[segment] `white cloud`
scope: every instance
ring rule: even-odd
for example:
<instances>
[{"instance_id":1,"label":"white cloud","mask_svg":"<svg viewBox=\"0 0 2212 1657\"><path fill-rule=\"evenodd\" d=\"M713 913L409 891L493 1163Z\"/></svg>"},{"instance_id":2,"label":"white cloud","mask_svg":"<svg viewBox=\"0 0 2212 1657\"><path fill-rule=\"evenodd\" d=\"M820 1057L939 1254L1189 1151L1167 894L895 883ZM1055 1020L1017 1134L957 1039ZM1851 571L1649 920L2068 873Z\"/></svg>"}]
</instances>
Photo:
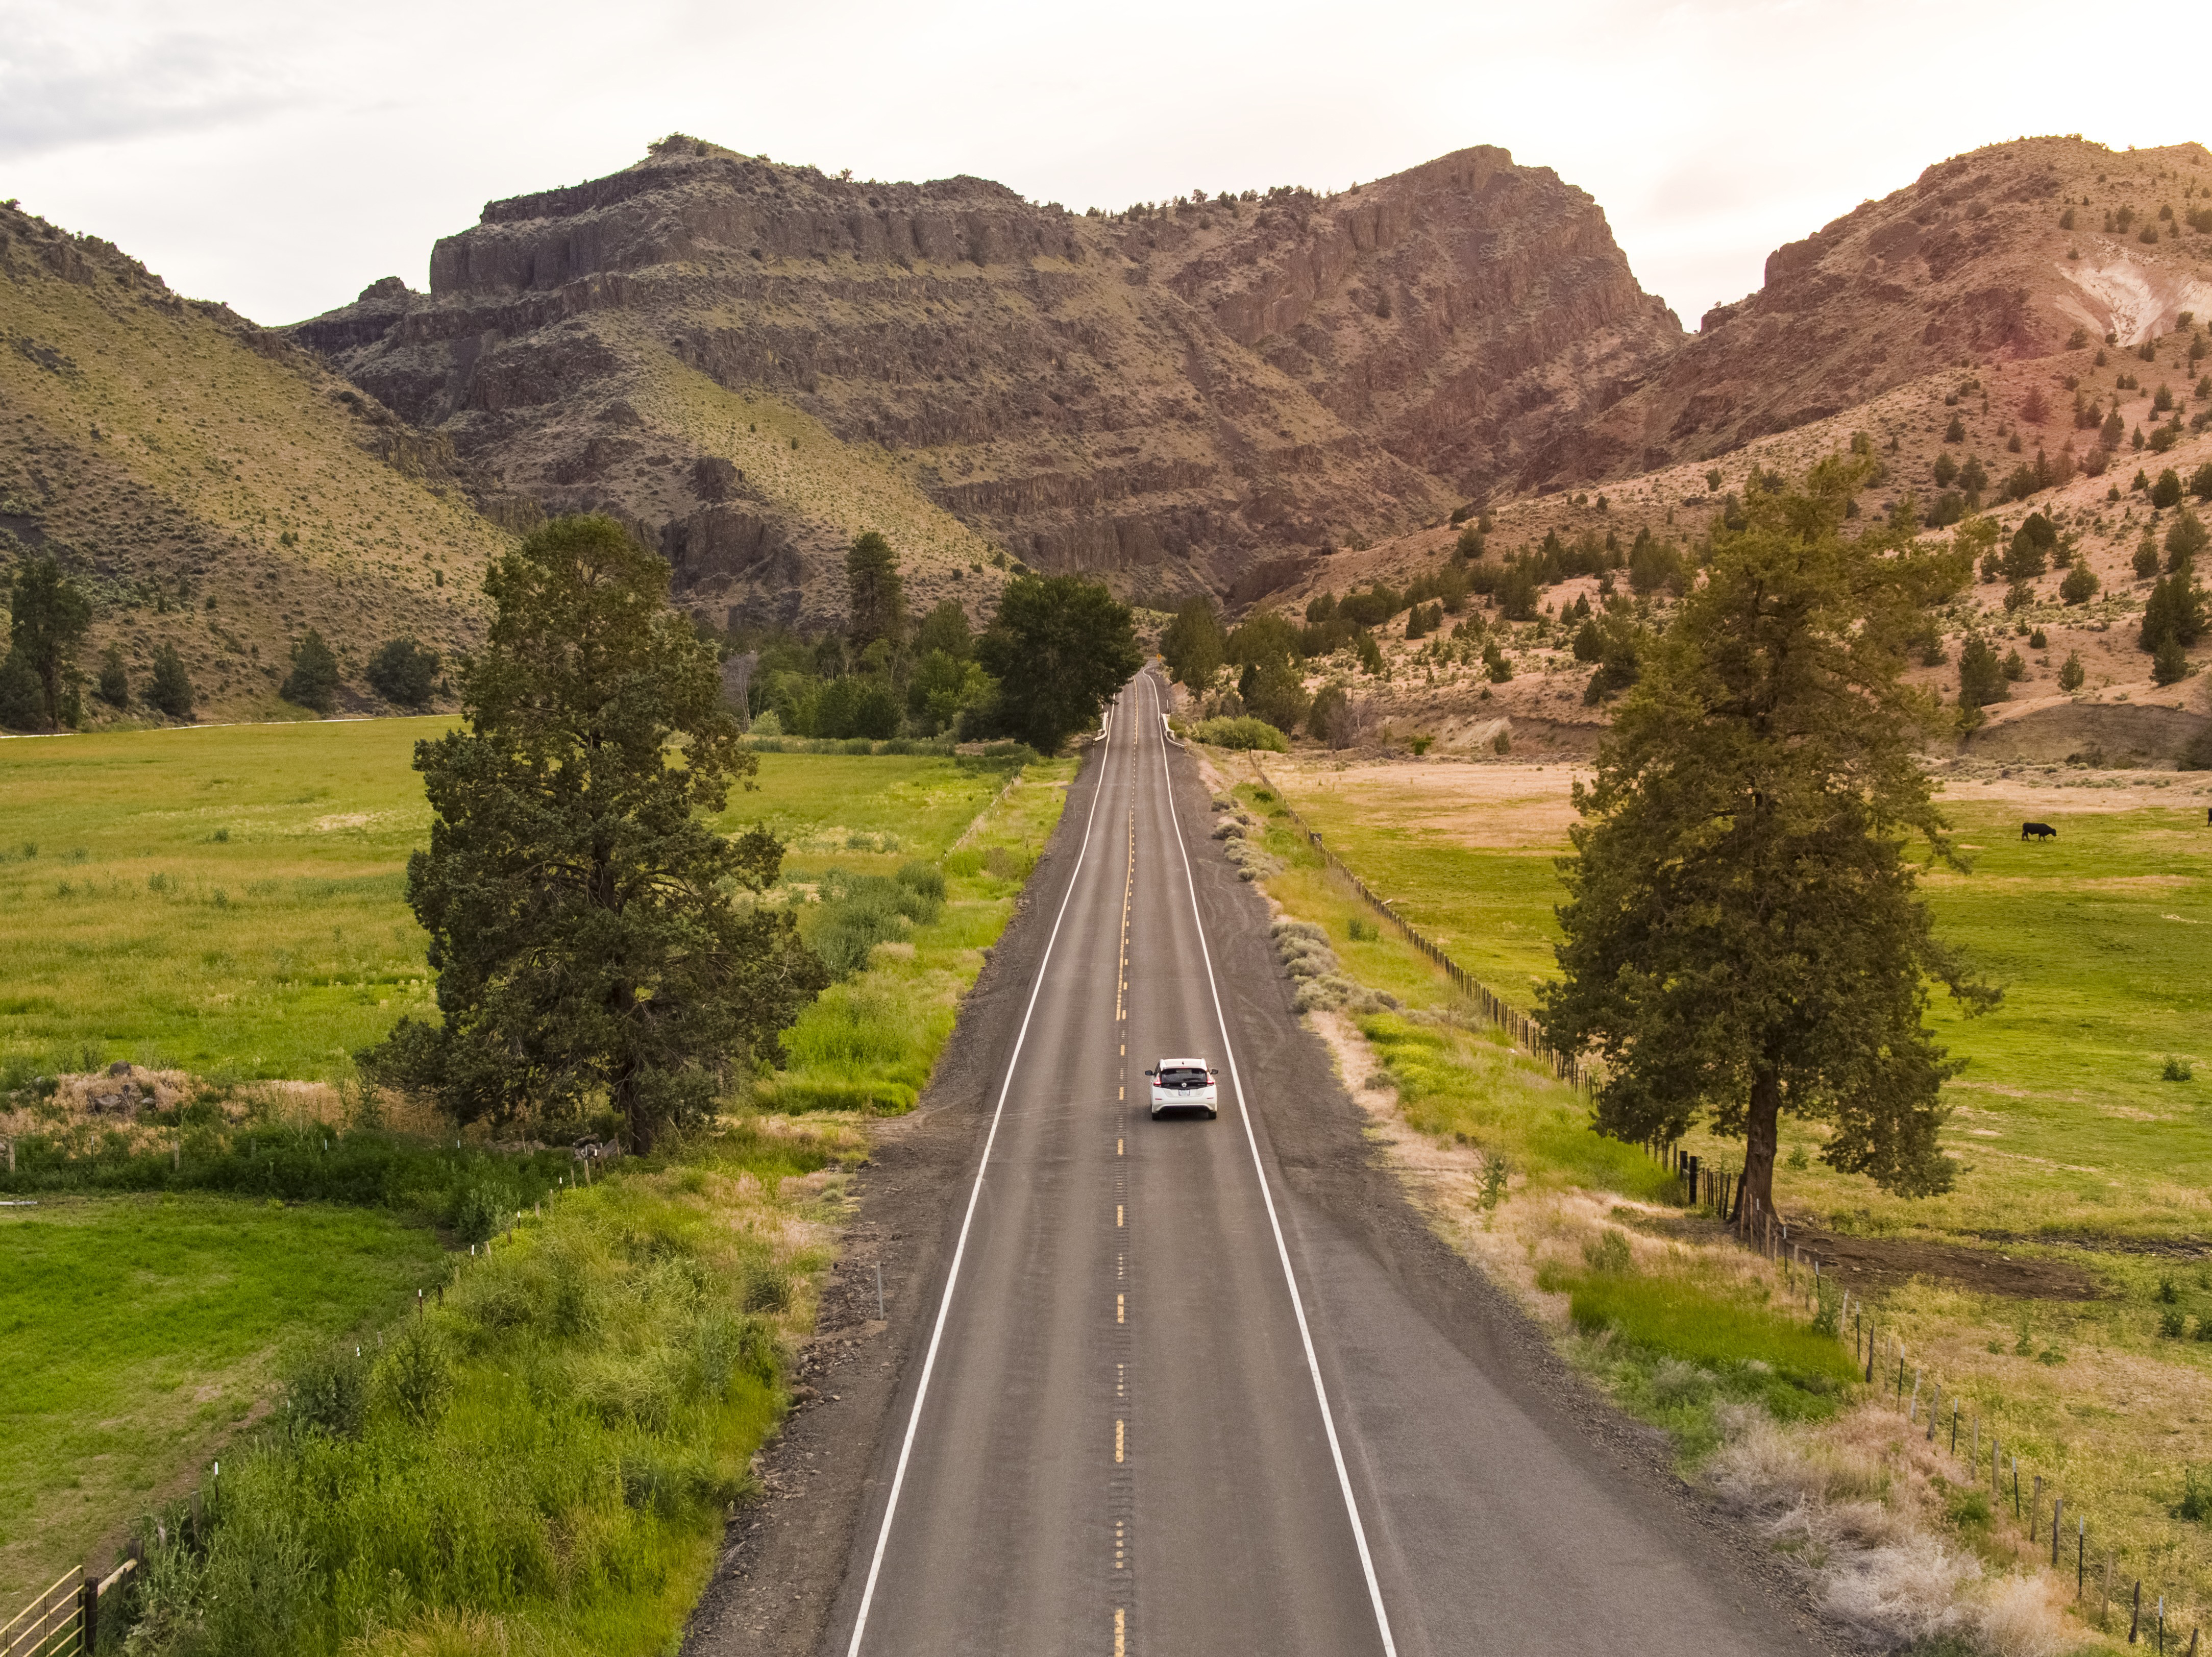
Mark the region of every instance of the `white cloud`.
<instances>
[{"instance_id":1,"label":"white cloud","mask_svg":"<svg viewBox=\"0 0 2212 1657\"><path fill-rule=\"evenodd\" d=\"M324 309L387 272L422 283L432 240L471 223L484 200L585 179L628 164L661 133L685 130L744 150L888 179L976 174L1074 207L1293 181L1337 188L1473 143L1499 143L1598 198L1639 277L1692 325L1706 307L1756 287L1765 253L1954 152L2029 131L2079 130L2117 145L2189 137L2133 77L2082 76L2081 13L2054 0L1686 1L1656 9L1624 0L1570 0L1541 8L1413 3L1360 9L1297 0L1267 9L1147 1L1076 9L963 0L933 9L869 0L764 9L640 0L622 8L556 0L525 9L402 0L370 9L255 0L200 0L180 28L174 7L125 0L0 0L0 189L61 223L113 239L181 287L274 322ZM2193 34L2194 11L2158 0L2130 14L2136 40Z\"/></svg>"}]
</instances>

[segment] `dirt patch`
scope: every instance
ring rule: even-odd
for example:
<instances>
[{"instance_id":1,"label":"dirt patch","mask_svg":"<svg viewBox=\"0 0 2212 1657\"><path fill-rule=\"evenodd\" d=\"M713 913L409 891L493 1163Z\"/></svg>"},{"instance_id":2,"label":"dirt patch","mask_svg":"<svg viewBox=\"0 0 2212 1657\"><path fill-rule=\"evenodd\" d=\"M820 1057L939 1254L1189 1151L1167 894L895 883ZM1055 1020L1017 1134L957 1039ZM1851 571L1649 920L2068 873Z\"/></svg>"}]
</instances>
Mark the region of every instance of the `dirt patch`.
<instances>
[{"instance_id":1,"label":"dirt patch","mask_svg":"<svg viewBox=\"0 0 2212 1657\"><path fill-rule=\"evenodd\" d=\"M1395 761L1355 765L1275 762L1267 768L1297 805L1356 801L1363 823L1401 828L1454 844L1480 850L1565 850L1568 828L1577 819L1571 798L1574 782L1590 778L1589 768L1567 765Z\"/></svg>"},{"instance_id":2,"label":"dirt patch","mask_svg":"<svg viewBox=\"0 0 2212 1657\"><path fill-rule=\"evenodd\" d=\"M1855 1237L1809 1228L1795 1234L1794 1240L1824 1261L1823 1271L1833 1271L1844 1287L1857 1294L1901 1287L1914 1278L1924 1278L1983 1293L2017 1298L2081 1301L2103 1298L2109 1291L2087 1271L2069 1263L1964 1246L1905 1238Z\"/></svg>"}]
</instances>

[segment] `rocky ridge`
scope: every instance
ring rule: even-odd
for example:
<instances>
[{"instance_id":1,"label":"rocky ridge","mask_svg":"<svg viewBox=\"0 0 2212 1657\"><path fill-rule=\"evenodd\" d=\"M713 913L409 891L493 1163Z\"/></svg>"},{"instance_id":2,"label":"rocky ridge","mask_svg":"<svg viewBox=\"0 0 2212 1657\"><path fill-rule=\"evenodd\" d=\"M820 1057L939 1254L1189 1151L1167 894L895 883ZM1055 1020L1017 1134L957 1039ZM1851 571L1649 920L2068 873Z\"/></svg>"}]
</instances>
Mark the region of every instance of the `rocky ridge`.
<instances>
[{"instance_id":1,"label":"rocky ridge","mask_svg":"<svg viewBox=\"0 0 2212 1657\"><path fill-rule=\"evenodd\" d=\"M1527 472L1525 482L1543 486L1607 481L1733 451L1756 439L1829 418L1936 370L2042 358L2107 338L2126 347L2173 329L2183 313L2212 316L2212 153L2198 143L2120 152L2074 137L2046 137L1996 143L1930 166L1911 184L1771 253L1758 292L1705 313L1698 333L1656 367L1649 379L1581 429L1564 434L1549 467Z\"/></svg>"},{"instance_id":2,"label":"rocky ridge","mask_svg":"<svg viewBox=\"0 0 2212 1657\"><path fill-rule=\"evenodd\" d=\"M1638 287L1591 198L1498 149L1471 149L1330 198L1289 189L1078 216L975 178L889 185L779 165L678 136L611 178L489 204L479 224L437 244L427 295L386 278L348 306L289 331L386 404L552 512L589 507L623 515L671 557L684 600L712 615L817 623L834 617L841 548L858 527L886 527L904 541L921 596L988 594L1000 554L1047 569L1107 572L1124 591L1248 595L1293 572L1317 549L1438 521L1455 503L1506 487L1659 362L1681 338L1675 319ZM808 471L810 450L833 445L832 477Z\"/></svg>"}]
</instances>

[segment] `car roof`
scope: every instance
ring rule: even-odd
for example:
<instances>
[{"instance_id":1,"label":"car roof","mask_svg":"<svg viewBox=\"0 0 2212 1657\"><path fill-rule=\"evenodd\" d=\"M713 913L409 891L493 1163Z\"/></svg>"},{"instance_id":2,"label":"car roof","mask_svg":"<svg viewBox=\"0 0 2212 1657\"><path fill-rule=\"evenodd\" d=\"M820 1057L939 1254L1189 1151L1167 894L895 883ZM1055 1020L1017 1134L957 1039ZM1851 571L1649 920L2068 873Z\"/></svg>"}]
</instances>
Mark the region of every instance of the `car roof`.
<instances>
[{"instance_id":1,"label":"car roof","mask_svg":"<svg viewBox=\"0 0 2212 1657\"><path fill-rule=\"evenodd\" d=\"M1202 1069L1209 1068L1206 1059L1200 1057L1168 1057L1158 1060L1158 1069L1179 1069L1182 1068Z\"/></svg>"}]
</instances>

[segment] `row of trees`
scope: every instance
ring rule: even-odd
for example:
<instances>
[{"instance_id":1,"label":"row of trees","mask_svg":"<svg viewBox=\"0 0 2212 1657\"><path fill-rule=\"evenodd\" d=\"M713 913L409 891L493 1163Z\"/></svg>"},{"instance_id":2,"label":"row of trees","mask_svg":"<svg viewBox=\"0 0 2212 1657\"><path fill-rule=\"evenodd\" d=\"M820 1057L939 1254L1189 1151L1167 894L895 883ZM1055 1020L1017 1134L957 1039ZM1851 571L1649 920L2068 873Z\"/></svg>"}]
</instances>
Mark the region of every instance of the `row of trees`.
<instances>
[{"instance_id":1,"label":"row of trees","mask_svg":"<svg viewBox=\"0 0 2212 1657\"><path fill-rule=\"evenodd\" d=\"M726 648L754 654L745 710L756 732L835 738L953 734L962 739L1012 736L1048 753L1097 720L1104 704L1141 665L1130 612L1098 583L1019 570L1001 590L989 624L977 635L961 605L948 599L910 626L905 612L902 576L895 550L872 530L857 536L847 557L848 616L844 631L814 637L775 629L733 632Z\"/></svg>"},{"instance_id":2,"label":"row of trees","mask_svg":"<svg viewBox=\"0 0 2212 1657\"><path fill-rule=\"evenodd\" d=\"M84 677L79 664L94 614L89 600L52 557L28 560L17 566L9 583L9 650L0 663L0 726L25 732L74 728L82 721ZM173 719L192 719L198 695L182 656L172 642L157 645L145 679L135 685L118 646L103 649L92 680L93 695L112 710L124 711L137 703ZM419 709L441 689L441 658L410 636L386 641L370 659L365 675L378 694L397 705ZM283 699L320 713L332 712L342 685L339 662L318 631L310 629L293 649L288 674L279 690Z\"/></svg>"}]
</instances>

